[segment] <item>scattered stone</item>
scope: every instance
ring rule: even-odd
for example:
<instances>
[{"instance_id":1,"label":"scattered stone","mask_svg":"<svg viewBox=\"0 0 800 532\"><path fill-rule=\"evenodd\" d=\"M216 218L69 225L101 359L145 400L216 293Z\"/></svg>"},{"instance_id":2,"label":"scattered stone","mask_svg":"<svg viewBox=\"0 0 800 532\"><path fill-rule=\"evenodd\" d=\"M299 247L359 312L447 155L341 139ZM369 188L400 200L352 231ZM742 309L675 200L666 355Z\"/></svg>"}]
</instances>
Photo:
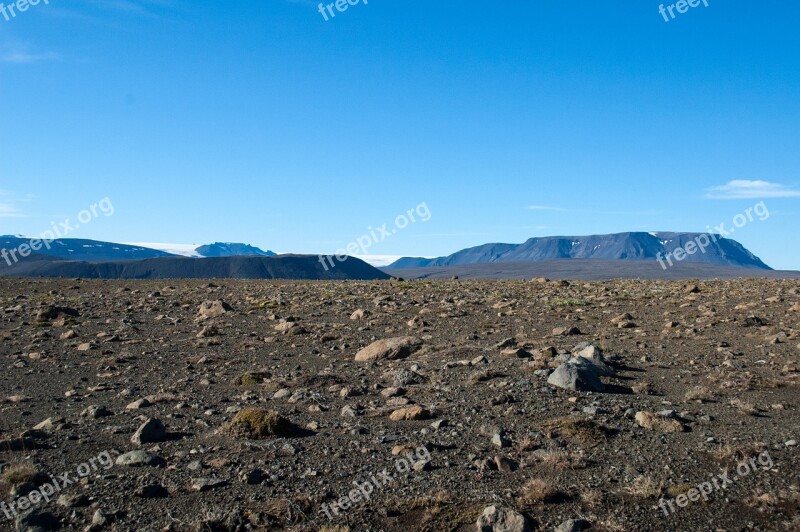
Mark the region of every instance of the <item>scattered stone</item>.
<instances>
[{"instance_id":1,"label":"scattered stone","mask_svg":"<svg viewBox=\"0 0 800 532\"><path fill-rule=\"evenodd\" d=\"M160 420L153 418L148 418L137 430L131 438L131 442L136 445L143 445L149 443L156 443L165 441L167 434L165 426Z\"/></svg>"},{"instance_id":2,"label":"scattered stone","mask_svg":"<svg viewBox=\"0 0 800 532\"><path fill-rule=\"evenodd\" d=\"M73 339L78 337L78 335L75 331L70 329L60 335L59 339L63 341Z\"/></svg>"},{"instance_id":3,"label":"scattered stone","mask_svg":"<svg viewBox=\"0 0 800 532\"><path fill-rule=\"evenodd\" d=\"M33 427L35 431L43 431L50 432L56 430L57 427L65 423L65 418L53 418L51 417L41 422Z\"/></svg>"},{"instance_id":4,"label":"scattered stone","mask_svg":"<svg viewBox=\"0 0 800 532\"><path fill-rule=\"evenodd\" d=\"M442 428L450 426L449 425L448 420L444 419L440 419L435 421L430 425L434 430L438 430Z\"/></svg>"},{"instance_id":5,"label":"scattered stone","mask_svg":"<svg viewBox=\"0 0 800 532\"><path fill-rule=\"evenodd\" d=\"M520 513L512 509L501 506L493 505L485 509L476 524L478 532L530 532L531 528L526 517Z\"/></svg>"},{"instance_id":6,"label":"scattered stone","mask_svg":"<svg viewBox=\"0 0 800 532\"><path fill-rule=\"evenodd\" d=\"M391 413L390 418L393 421L425 420L431 418L431 413L426 409L420 406L416 405L411 407L401 408L396 410Z\"/></svg>"},{"instance_id":7,"label":"scattered stone","mask_svg":"<svg viewBox=\"0 0 800 532\"><path fill-rule=\"evenodd\" d=\"M198 492L205 492L220 488L226 486L229 482L226 480L214 478L200 478L198 479L193 479L190 488L191 491Z\"/></svg>"},{"instance_id":8,"label":"scattered stone","mask_svg":"<svg viewBox=\"0 0 800 532\"><path fill-rule=\"evenodd\" d=\"M222 300L218 300L214 301L206 301L201 304L198 311L198 319L202 320L206 320L223 316L225 314L234 310L229 304Z\"/></svg>"},{"instance_id":9,"label":"scattered stone","mask_svg":"<svg viewBox=\"0 0 800 532\"><path fill-rule=\"evenodd\" d=\"M92 525L98 528L103 527L110 524L110 518L103 510L99 509L93 514L92 521Z\"/></svg>"},{"instance_id":10,"label":"scattered stone","mask_svg":"<svg viewBox=\"0 0 800 532\"><path fill-rule=\"evenodd\" d=\"M198 338L209 338L219 336L219 330L216 326L212 325L208 325L203 328L196 336Z\"/></svg>"},{"instance_id":11,"label":"scattered stone","mask_svg":"<svg viewBox=\"0 0 800 532\"><path fill-rule=\"evenodd\" d=\"M72 495L63 494L58 497L57 502L58 505L67 508L71 508L88 507L90 504L90 500L86 495L82 494Z\"/></svg>"},{"instance_id":12,"label":"scattered stone","mask_svg":"<svg viewBox=\"0 0 800 532\"><path fill-rule=\"evenodd\" d=\"M159 456L151 452L144 450L135 450L123 454L118 457L115 464L122 466L137 467L145 466L158 467L166 465L166 462Z\"/></svg>"},{"instance_id":13,"label":"scattered stone","mask_svg":"<svg viewBox=\"0 0 800 532\"><path fill-rule=\"evenodd\" d=\"M430 325L420 317L416 316L407 322L407 327L414 329L419 329Z\"/></svg>"},{"instance_id":14,"label":"scattered stone","mask_svg":"<svg viewBox=\"0 0 800 532\"><path fill-rule=\"evenodd\" d=\"M164 487L159 484L148 484L135 489L134 496L147 499L152 499L169 498L169 491Z\"/></svg>"},{"instance_id":15,"label":"scattered stone","mask_svg":"<svg viewBox=\"0 0 800 532\"><path fill-rule=\"evenodd\" d=\"M502 455L497 455L494 459L498 471L505 473L512 473L518 469L518 464L514 461Z\"/></svg>"},{"instance_id":16,"label":"scattered stone","mask_svg":"<svg viewBox=\"0 0 800 532\"><path fill-rule=\"evenodd\" d=\"M494 346L494 349L498 350L502 350L508 348L517 346L517 338L511 337L503 340Z\"/></svg>"},{"instance_id":17,"label":"scattered stone","mask_svg":"<svg viewBox=\"0 0 800 532\"><path fill-rule=\"evenodd\" d=\"M765 322L758 316L753 315L746 318L744 324L745 327L760 327L765 325Z\"/></svg>"},{"instance_id":18,"label":"scattered stone","mask_svg":"<svg viewBox=\"0 0 800 532\"><path fill-rule=\"evenodd\" d=\"M77 318L80 317L80 313L75 309L67 307L62 307L50 306L39 311L36 316L36 321L41 323L57 319L61 317Z\"/></svg>"},{"instance_id":19,"label":"scattered stone","mask_svg":"<svg viewBox=\"0 0 800 532\"><path fill-rule=\"evenodd\" d=\"M508 348L502 350L501 354L508 357L523 358L530 358L533 356L529 352L524 349L520 348Z\"/></svg>"},{"instance_id":20,"label":"scattered stone","mask_svg":"<svg viewBox=\"0 0 800 532\"><path fill-rule=\"evenodd\" d=\"M393 380L394 385L398 388L406 386L415 385L422 383L423 381L422 377L418 374L412 371L405 369L400 369L395 372Z\"/></svg>"},{"instance_id":21,"label":"scattered stone","mask_svg":"<svg viewBox=\"0 0 800 532\"><path fill-rule=\"evenodd\" d=\"M698 284L689 284L684 286L683 292L686 294L696 294L701 292L701 290Z\"/></svg>"},{"instance_id":22,"label":"scattered stone","mask_svg":"<svg viewBox=\"0 0 800 532\"><path fill-rule=\"evenodd\" d=\"M341 416L344 417L349 417L354 418L358 416L359 412L355 409L349 405L345 405L341 410Z\"/></svg>"},{"instance_id":23,"label":"scattered stone","mask_svg":"<svg viewBox=\"0 0 800 532\"><path fill-rule=\"evenodd\" d=\"M7 402L12 403L23 403L28 402L32 399L28 396L22 395L12 395L7 398Z\"/></svg>"},{"instance_id":24,"label":"scattered stone","mask_svg":"<svg viewBox=\"0 0 800 532\"><path fill-rule=\"evenodd\" d=\"M617 316L610 321L614 325L618 325L622 323L630 322L634 320L634 318L631 314L627 312Z\"/></svg>"},{"instance_id":25,"label":"scattered stone","mask_svg":"<svg viewBox=\"0 0 800 532\"><path fill-rule=\"evenodd\" d=\"M406 336L386 339L377 341L362 349L356 355L355 360L359 362L377 360L394 360L408 357L420 349L423 344L421 340L415 337Z\"/></svg>"},{"instance_id":26,"label":"scattered stone","mask_svg":"<svg viewBox=\"0 0 800 532\"><path fill-rule=\"evenodd\" d=\"M610 413L606 410L597 406L587 406L582 409L582 412L591 416L606 415Z\"/></svg>"},{"instance_id":27,"label":"scattered stone","mask_svg":"<svg viewBox=\"0 0 800 532\"><path fill-rule=\"evenodd\" d=\"M239 479L244 483L250 485L258 485L264 482L269 476L261 469L255 468L241 474Z\"/></svg>"},{"instance_id":28,"label":"scattered stone","mask_svg":"<svg viewBox=\"0 0 800 532\"><path fill-rule=\"evenodd\" d=\"M92 419L98 419L113 416L113 413L111 412L104 406L93 405L87 408L81 412L81 417Z\"/></svg>"},{"instance_id":29,"label":"scattered stone","mask_svg":"<svg viewBox=\"0 0 800 532\"><path fill-rule=\"evenodd\" d=\"M130 410L134 410L146 408L151 406L151 402L146 398L141 398L127 405L126 409Z\"/></svg>"},{"instance_id":30,"label":"scattered stone","mask_svg":"<svg viewBox=\"0 0 800 532\"><path fill-rule=\"evenodd\" d=\"M573 363L567 363L559 366L548 378L548 384L564 389L572 391L580 391L603 392L605 387L598 377L595 371L591 365L580 365Z\"/></svg>"},{"instance_id":31,"label":"scattered stone","mask_svg":"<svg viewBox=\"0 0 800 532\"><path fill-rule=\"evenodd\" d=\"M590 344L578 351L575 355L576 358L583 359L591 361L597 374L601 376L614 376L616 372L606 361L600 348Z\"/></svg>"},{"instance_id":32,"label":"scattered stone","mask_svg":"<svg viewBox=\"0 0 800 532\"><path fill-rule=\"evenodd\" d=\"M495 447L502 448L511 447L511 441L507 438L503 432L497 432L492 437L492 443Z\"/></svg>"},{"instance_id":33,"label":"scattered stone","mask_svg":"<svg viewBox=\"0 0 800 532\"><path fill-rule=\"evenodd\" d=\"M564 522L555 528L555 532L582 532L588 530L592 527L591 523L585 520L576 520L572 519Z\"/></svg>"},{"instance_id":34,"label":"scattered stone","mask_svg":"<svg viewBox=\"0 0 800 532\"><path fill-rule=\"evenodd\" d=\"M295 321L282 321L273 327L276 332L287 335L298 335L307 333L306 329L302 327Z\"/></svg>"},{"instance_id":35,"label":"scattered stone","mask_svg":"<svg viewBox=\"0 0 800 532\"><path fill-rule=\"evenodd\" d=\"M766 342L773 345L776 344L780 344L785 343L789 336L784 332L782 331L776 334L765 337Z\"/></svg>"},{"instance_id":36,"label":"scattered stone","mask_svg":"<svg viewBox=\"0 0 800 532\"><path fill-rule=\"evenodd\" d=\"M361 309L357 309L351 314L350 319L353 320L361 320L365 318L371 314L368 310Z\"/></svg>"}]
</instances>

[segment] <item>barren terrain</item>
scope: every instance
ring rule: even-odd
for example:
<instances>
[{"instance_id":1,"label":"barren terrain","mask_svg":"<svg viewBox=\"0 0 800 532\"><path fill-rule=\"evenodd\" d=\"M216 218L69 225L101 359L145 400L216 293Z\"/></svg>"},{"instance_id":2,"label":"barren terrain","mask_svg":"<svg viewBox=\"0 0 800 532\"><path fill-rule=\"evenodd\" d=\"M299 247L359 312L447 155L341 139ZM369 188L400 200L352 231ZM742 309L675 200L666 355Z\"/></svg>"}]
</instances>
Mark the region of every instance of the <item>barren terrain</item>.
<instances>
[{"instance_id":1,"label":"barren terrain","mask_svg":"<svg viewBox=\"0 0 800 532\"><path fill-rule=\"evenodd\" d=\"M112 281L0 279L0 501L10 506L66 472L74 482L10 520L0 511L1 530L378 530L628 530L800 530L800 464L796 442L800 428L800 280L654 281L524 281L430 280L357 282L221 281ZM726 474L731 478L697 500L695 487Z\"/></svg>"}]
</instances>

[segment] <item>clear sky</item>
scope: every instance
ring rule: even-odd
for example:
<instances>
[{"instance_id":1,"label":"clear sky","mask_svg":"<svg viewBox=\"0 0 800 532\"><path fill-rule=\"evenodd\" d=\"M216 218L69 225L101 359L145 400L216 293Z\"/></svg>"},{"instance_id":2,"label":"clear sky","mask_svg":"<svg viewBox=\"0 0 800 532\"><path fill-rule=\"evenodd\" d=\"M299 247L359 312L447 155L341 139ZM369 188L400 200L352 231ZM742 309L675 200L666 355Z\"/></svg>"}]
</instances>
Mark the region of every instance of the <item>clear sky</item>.
<instances>
[{"instance_id":1,"label":"clear sky","mask_svg":"<svg viewBox=\"0 0 800 532\"><path fill-rule=\"evenodd\" d=\"M397 216L425 202L430 214L371 247L370 254L436 256L486 242L521 242L532 236L593 234L629 231L703 231L731 220L763 199L771 216L749 222L731 235L773 267L800 269L798 234L800 180L800 3L787 0L711 0L673 18L659 13L659 1L423 0L363 0L326 21L314 1L98 0L44 0L13 17L0 14L0 233L35 235L107 197L114 203L114 215L93 220L68 236L127 242L199 243L235 240L282 252L330 253L385 223L392 230Z\"/></svg>"}]
</instances>

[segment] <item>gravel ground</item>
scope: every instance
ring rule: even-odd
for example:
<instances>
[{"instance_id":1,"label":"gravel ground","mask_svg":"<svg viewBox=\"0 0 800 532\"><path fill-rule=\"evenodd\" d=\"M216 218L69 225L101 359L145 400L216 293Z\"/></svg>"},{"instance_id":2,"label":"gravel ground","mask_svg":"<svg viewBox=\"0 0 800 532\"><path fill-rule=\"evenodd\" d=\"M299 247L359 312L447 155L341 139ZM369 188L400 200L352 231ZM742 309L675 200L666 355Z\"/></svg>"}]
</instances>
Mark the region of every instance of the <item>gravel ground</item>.
<instances>
[{"instance_id":1,"label":"gravel ground","mask_svg":"<svg viewBox=\"0 0 800 532\"><path fill-rule=\"evenodd\" d=\"M484 530L723 530L800 530L799 432L800 280L665 281L384 281L380 282L0 280L0 502L0 530L398 530L479 530L479 517Z\"/></svg>"}]
</instances>

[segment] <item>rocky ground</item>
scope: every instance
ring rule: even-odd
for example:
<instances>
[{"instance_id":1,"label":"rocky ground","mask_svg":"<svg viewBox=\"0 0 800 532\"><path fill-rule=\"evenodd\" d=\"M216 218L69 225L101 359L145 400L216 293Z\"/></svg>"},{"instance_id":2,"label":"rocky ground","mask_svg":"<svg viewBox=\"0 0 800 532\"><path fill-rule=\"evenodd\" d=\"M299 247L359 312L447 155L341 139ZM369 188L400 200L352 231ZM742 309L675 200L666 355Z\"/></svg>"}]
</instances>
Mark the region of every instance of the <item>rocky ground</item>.
<instances>
[{"instance_id":1,"label":"rocky ground","mask_svg":"<svg viewBox=\"0 0 800 532\"><path fill-rule=\"evenodd\" d=\"M0 529L5 530L422 530L613 530L800 530L800 464L796 442L800 428L800 280L558 282L545 280L507 281L260 282L256 281L112 281L0 279Z\"/></svg>"}]
</instances>

